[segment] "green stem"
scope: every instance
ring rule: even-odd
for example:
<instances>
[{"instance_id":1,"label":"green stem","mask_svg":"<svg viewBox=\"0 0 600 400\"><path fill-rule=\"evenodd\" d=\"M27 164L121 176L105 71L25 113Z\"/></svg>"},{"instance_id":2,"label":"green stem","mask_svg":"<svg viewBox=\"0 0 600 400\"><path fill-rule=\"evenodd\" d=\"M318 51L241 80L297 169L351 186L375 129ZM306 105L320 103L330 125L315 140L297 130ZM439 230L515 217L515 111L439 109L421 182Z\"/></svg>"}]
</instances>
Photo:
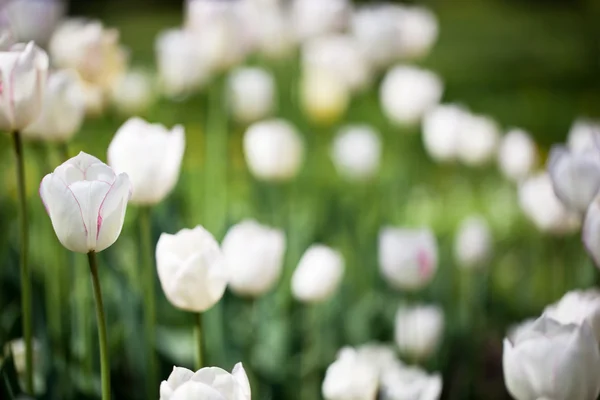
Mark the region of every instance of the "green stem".
<instances>
[{"instance_id":1,"label":"green stem","mask_svg":"<svg viewBox=\"0 0 600 400\"><path fill-rule=\"evenodd\" d=\"M142 261L142 275L144 282L144 325L146 345L147 365L148 369L147 374L147 398L151 398L155 397L158 385L156 356L154 351L155 337L156 314L155 297L155 274L151 228L151 221L150 208L143 206L140 210L139 220L140 236L140 246Z\"/></svg>"},{"instance_id":2,"label":"green stem","mask_svg":"<svg viewBox=\"0 0 600 400\"><path fill-rule=\"evenodd\" d=\"M60 154L60 156L62 160L61 162L65 162L66 161L70 158L69 154L69 150L68 143L64 142L63 142L58 145Z\"/></svg>"},{"instance_id":3,"label":"green stem","mask_svg":"<svg viewBox=\"0 0 600 400\"><path fill-rule=\"evenodd\" d=\"M92 251L88 253L88 260L91 274L95 300L97 323L99 341L101 373L102 400L110 400L110 367L107 340L107 336L105 316L99 277L98 274L96 253Z\"/></svg>"},{"instance_id":4,"label":"green stem","mask_svg":"<svg viewBox=\"0 0 600 400\"><path fill-rule=\"evenodd\" d=\"M196 350L195 369L198 370L203 367L203 316L200 312L195 314L195 322Z\"/></svg>"},{"instance_id":5,"label":"green stem","mask_svg":"<svg viewBox=\"0 0 600 400\"><path fill-rule=\"evenodd\" d=\"M28 263L28 221L27 214L25 170L22 140L19 130L12 133L15 154L17 162L17 178L20 224L20 267L21 289L22 313L22 326L25 343L26 373L26 389L29 394L33 394L34 390L33 379L33 359L32 336L32 319L31 288L30 275Z\"/></svg>"}]
</instances>

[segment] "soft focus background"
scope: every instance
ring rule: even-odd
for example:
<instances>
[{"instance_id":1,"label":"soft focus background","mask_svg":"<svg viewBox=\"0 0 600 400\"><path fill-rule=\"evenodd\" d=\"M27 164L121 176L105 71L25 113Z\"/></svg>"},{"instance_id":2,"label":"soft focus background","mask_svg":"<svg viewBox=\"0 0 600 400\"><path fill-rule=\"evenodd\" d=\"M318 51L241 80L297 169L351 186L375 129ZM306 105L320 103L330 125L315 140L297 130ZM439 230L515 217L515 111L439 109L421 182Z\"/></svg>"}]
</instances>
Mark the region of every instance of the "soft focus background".
<instances>
[{"instance_id":1,"label":"soft focus background","mask_svg":"<svg viewBox=\"0 0 600 400\"><path fill-rule=\"evenodd\" d=\"M502 339L511 324L540 313L546 305L559 299L568 289L590 287L599 281L598 273L583 250L579 233L557 236L538 231L520 209L516 185L503 178L494 162L484 168L469 168L458 163L436 164L424 151L419 126L397 128L383 116L378 96L380 76L365 92L354 95L342 119L330 124L314 124L304 114L297 101L298 55L279 62L251 55L245 64L263 66L275 74L279 97L277 115L295 122L307 145L305 165L296 180L281 184L258 182L248 171L241 146L245 125L225 120L227 157L206 157L207 89L182 99L161 98L143 114L150 121L172 126L179 123L186 127L186 149L181 177L175 191L152 212L153 238L202 223L220 241L229 227L247 217L286 230L287 244L284 272L276 288L252 304L228 292L218 305L205 314L206 364L230 369L240 359L253 374L260 399L318 399L325 370L340 348L376 341L394 343L394 313L404 300L440 304L447 320L440 350L423 365L430 371L440 371L444 379L443 399L508 399L502 376ZM496 120L504 131L514 126L529 130L538 145L541 170L550 145L563 141L577 117L600 117L600 2L593 0L435 0L409 2L428 6L439 19L439 39L428 56L415 63L436 72L445 83L443 101L463 104ZM99 375L93 302L85 256L68 254L58 242L36 192L41 178L63 160L56 147L33 143L26 145L28 198L31 218L31 261L34 283L35 333L40 345L38 383L46 386L42 399L99 399ZM100 255L102 282L108 319L114 399L143 399L145 357L142 337L141 290L139 279L137 208L129 206L124 230L116 244ZM70 1L68 14L93 18L120 30L122 44L130 49L130 64L155 70L155 39L160 31L183 24L183 3L174 1ZM379 229L386 225L432 228L439 242L439 270L431 285L415 294L392 289L379 274L377 252ZM21 336L15 174L9 136L0 136L0 347ZM329 301L312 307L290 300L290 276L305 249L317 241L339 248L347 262L343 285ZM384 142L381 168L376 178L366 183L350 183L340 179L329 158L331 137L346 123L366 123L378 129ZM170 306L157 283L158 321L156 346L160 359L160 378L165 380L174 365L193 366L192 316ZM493 257L482 271L467 275L457 267L453 253L453 239L462 220L475 213L487 218L493 237ZM88 119L68 147L71 156L82 150L105 160L108 143L127 117L111 108L101 116Z\"/></svg>"}]
</instances>

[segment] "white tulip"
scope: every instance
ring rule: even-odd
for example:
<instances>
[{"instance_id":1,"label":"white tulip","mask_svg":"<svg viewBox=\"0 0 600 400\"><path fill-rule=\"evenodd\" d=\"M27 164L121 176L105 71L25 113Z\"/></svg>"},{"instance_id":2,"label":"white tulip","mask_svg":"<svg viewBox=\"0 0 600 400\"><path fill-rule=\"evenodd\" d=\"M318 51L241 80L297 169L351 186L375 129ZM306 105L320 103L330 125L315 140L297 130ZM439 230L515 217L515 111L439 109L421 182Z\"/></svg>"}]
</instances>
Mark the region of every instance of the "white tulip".
<instances>
[{"instance_id":1,"label":"white tulip","mask_svg":"<svg viewBox=\"0 0 600 400\"><path fill-rule=\"evenodd\" d=\"M302 107L311 120L320 124L330 124L339 120L342 115L346 111L350 101L350 89L343 78L326 69L308 69L303 72L300 91Z\"/></svg>"},{"instance_id":2,"label":"white tulip","mask_svg":"<svg viewBox=\"0 0 600 400\"><path fill-rule=\"evenodd\" d=\"M433 305L418 305L416 306L400 306L396 314L395 323L395 341L401 353L414 360L425 360L434 354L437 350L443 337L444 327L444 312L440 307Z\"/></svg>"},{"instance_id":3,"label":"white tulip","mask_svg":"<svg viewBox=\"0 0 600 400\"><path fill-rule=\"evenodd\" d=\"M238 363L234 367L231 373L216 367L206 367L194 372L185 368L175 367L167 380L162 382L160 386L160 400L251 400L251 390L248 378L242 364Z\"/></svg>"},{"instance_id":4,"label":"white tulip","mask_svg":"<svg viewBox=\"0 0 600 400\"><path fill-rule=\"evenodd\" d=\"M77 73L73 70L60 70L51 74L48 78L44 95L42 110L38 118L23 131L24 136L28 139L62 142L68 142L80 129L85 117L84 90L82 83Z\"/></svg>"},{"instance_id":5,"label":"white tulip","mask_svg":"<svg viewBox=\"0 0 600 400\"><path fill-rule=\"evenodd\" d=\"M99 252L112 245L117 239L120 234L123 224L127 205L131 192L131 184L128 176L124 173L117 175L110 167L91 155L81 152L77 156L68 160L44 177L41 183L39 192L45 207L50 217L56 234L61 244L69 250L80 253Z\"/></svg>"},{"instance_id":6,"label":"white tulip","mask_svg":"<svg viewBox=\"0 0 600 400\"><path fill-rule=\"evenodd\" d=\"M9 350L13 358L14 367L17 374L21 375L25 375L26 371L26 347L25 340L21 338L12 340L5 345L6 351L7 353ZM33 352L34 364L37 368L40 366L42 350L42 346L40 344L37 340L33 340Z\"/></svg>"},{"instance_id":7,"label":"white tulip","mask_svg":"<svg viewBox=\"0 0 600 400\"><path fill-rule=\"evenodd\" d=\"M434 14L428 9L424 7L402 7L398 17L399 40L398 44L400 57L406 59L420 58L428 54L435 43L437 39L439 31L438 22Z\"/></svg>"},{"instance_id":8,"label":"white tulip","mask_svg":"<svg viewBox=\"0 0 600 400\"><path fill-rule=\"evenodd\" d=\"M280 60L290 57L294 49L295 44L293 28L286 12L281 6L268 5L259 8L253 15L255 21L250 25L255 29L256 43L257 50L269 59Z\"/></svg>"},{"instance_id":9,"label":"white tulip","mask_svg":"<svg viewBox=\"0 0 600 400\"><path fill-rule=\"evenodd\" d=\"M505 384L510 394L517 400L546 399L569 400L592 400L597 398L600 392L600 382L597 378L597 372L600 368L600 353L596 339L590 327L586 324L579 325L573 324L564 325L546 316L542 316L534 322L516 330L503 341L503 365Z\"/></svg>"},{"instance_id":10,"label":"white tulip","mask_svg":"<svg viewBox=\"0 0 600 400\"><path fill-rule=\"evenodd\" d=\"M8 19L11 28L17 40L22 42L33 41L38 44L44 44L48 41L57 25L65 12L65 6L63 2L59 0L11 0L4 6L3 11Z\"/></svg>"},{"instance_id":11,"label":"white tulip","mask_svg":"<svg viewBox=\"0 0 600 400\"><path fill-rule=\"evenodd\" d=\"M438 265L438 250L436 238L429 229L407 229L387 227L381 230L379 236L379 259L380 271L390 284L400 289L411 290L420 289L429 283L435 275Z\"/></svg>"},{"instance_id":12,"label":"white tulip","mask_svg":"<svg viewBox=\"0 0 600 400\"><path fill-rule=\"evenodd\" d=\"M264 69L256 67L243 67L235 70L230 74L228 83L229 97L229 102L233 116L240 122L244 123L248 123L268 117L274 110L276 103L276 86L275 81L272 75Z\"/></svg>"},{"instance_id":13,"label":"white tulip","mask_svg":"<svg viewBox=\"0 0 600 400\"><path fill-rule=\"evenodd\" d=\"M495 158L500 137L500 131L495 121L485 116L470 114L463 121L459 137L458 154L460 161L469 166L481 166L486 164Z\"/></svg>"},{"instance_id":14,"label":"white tulip","mask_svg":"<svg viewBox=\"0 0 600 400\"><path fill-rule=\"evenodd\" d=\"M399 363L392 366L385 371L382 377L381 390L382 400L436 400L440 398L442 390L442 378L440 374L429 375L427 372L417 367L408 367Z\"/></svg>"},{"instance_id":15,"label":"white tulip","mask_svg":"<svg viewBox=\"0 0 600 400\"><path fill-rule=\"evenodd\" d=\"M137 70L133 69L128 71L116 80L111 93L112 101L117 111L122 114L128 116L132 116L145 113L149 108L155 98L153 76L142 70Z\"/></svg>"},{"instance_id":16,"label":"white tulip","mask_svg":"<svg viewBox=\"0 0 600 400\"><path fill-rule=\"evenodd\" d=\"M425 149L431 158L439 162L453 161L457 156L460 136L469 114L464 108L458 105L450 104L446 104L436 106L426 113L423 119L422 131L423 135L423 141Z\"/></svg>"},{"instance_id":17,"label":"white tulip","mask_svg":"<svg viewBox=\"0 0 600 400\"><path fill-rule=\"evenodd\" d=\"M339 353L339 358L328 367L325 376L322 386L322 394L325 400L376 400L379 381L379 376L378 369L369 363L367 363L352 349L347 349Z\"/></svg>"},{"instance_id":18,"label":"white tulip","mask_svg":"<svg viewBox=\"0 0 600 400\"><path fill-rule=\"evenodd\" d=\"M595 262L596 266L600 268L600 196L597 196L589 207L585 216L582 233L582 237L586 250Z\"/></svg>"},{"instance_id":19,"label":"white tulip","mask_svg":"<svg viewBox=\"0 0 600 400\"><path fill-rule=\"evenodd\" d=\"M600 343L600 290L593 288L592 289L571 291L567 293L557 302L545 308L544 315L563 324L569 324L574 323L580 325L586 323L591 327L597 341Z\"/></svg>"},{"instance_id":20,"label":"white tulip","mask_svg":"<svg viewBox=\"0 0 600 400\"><path fill-rule=\"evenodd\" d=\"M483 217L477 216L472 216L465 219L460 225L454 241L454 254L457 264L461 267L468 269L482 267L490 258L493 246L492 239L492 235L488 223Z\"/></svg>"},{"instance_id":21,"label":"white tulip","mask_svg":"<svg viewBox=\"0 0 600 400\"><path fill-rule=\"evenodd\" d=\"M388 71L381 85L380 92L380 101L384 114L394 123L400 125L410 125L418 123L426 112L438 104L441 98L443 91L443 84L440 78L432 72L411 66L397 66Z\"/></svg>"},{"instance_id":22,"label":"white tulip","mask_svg":"<svg viewBox=\"0 0 600 400\"><path fill-rule=\"evenodd\" d=\"M285 181L294 178L301 168L304 157L304 146L302 137L293 125L283 119L275 119L255 123L248 128L245 134L243 143L245 158L251 173L257 178L266 181Z\"/></svg>"},{"instance_id":23,"label":"white tulip","mask_svg":"<svg viewBox=\"0 0 600 400\"><path fill-rule=\"evenodd\" d=\"M216 304L223 296L227 282L227 275L224 257L218 244L212 235L201 226L191 229L184 229L173 235L162 233L156 246L156 259L158 274L163 290L168 300L175 306L181 309L194 312L204 312Z\"/></svg>"},{"instance_id":24,"label":"white tulip","mask_svg":"<svg viewBox=\"0 0 600 400\"><path fill-rule=\"evenodd\" d=\"M520 207L525 214L534 224L540 231L558 234L563 234L572 232L578 229L580 225L580 221L578 216L566 209L559 199L555 195L550 177L547 173L539 173L528 178L519 185L518 194Z\"/></svg>"},{"instance_id":25,"label":"white tulip","mask_svg":"<svg viewBox=\"0 0 600 400\"><path fill-rule=\"evenodd\" d=\"M347 0L293 0L291 7L292 22L297 40L302 41L319 36L334 32L340 32L346 25L351 9L351 3Z\"/></svg>"},{"instance_id":26,"label":"white tulip","mask_svg":"<svg viewBox=\"0 0 600 400\"><path fill-rule=\"evenodd\" d=\"M553 146L547 164L548 171L550 175L555 193L565 206L571 210L584 214L588 207L600 189L600 149L591 149L586 151L576 152L572 152L563 146Z\"/></svg>"},{"instance_id":27,"label":"white tulip","mask_svg":"<svg viewBox=\"0 0 600 400\"><path fill-rule=\"evenodd\" d=\"M302 57L303 69L308 70L315 69L328 71L332 74L342 78L342 79L352 91L362 90L370 83L372 75L370 66L357 42L352 36L338 34L315 38L305 44L302 49Z\"/></svg>"},{"instance_id":28,"label":"white tulip","mask_svg":"<svg viewBox=\"0 0 600 400\"><path fill-rule=\"evenodd\" d=\"M177 125L170 131L162 125L149 123L140 118L134 117L125 122L116 133L108 148L108 163L118 172L126 172L129 176L133 186L132 203L140 205L152 205L161 202L174 188L178 180L185 147L185 135L183 126Z\"/></svg>"},{"instance_id":29,"label":"white tulip","mask_svg":"<svg viewBox=\"0 0 600 400\"><path fill-rule=\"evenodd\" d=\"M230 288L237 294L255 297L262 295L271 289L277 282L281 274L283 266L283 259L286 245L284 232L280 230L261 225L254 220L247 220L231 227L222 242L222 249L225 256L228 272Z\"/></svg>"},{"instance_id":30,"label":"white tulip","mask_svg":"<svg viewBox=\"0 0 600 400\"><path fill-rule=\"evenodd\" d=\"M84 103L87 116L92 117L97 117L101 116L105 109L107 105L107 99L105 89L101 86L94 84L83 82Z\"/></svg>"},{"instance_id":31,"label":"white tulip","mask_svg":"<svg viewBox=\"0 0 600 400\"><path fill-rule=\"evenodd\" d=\"M8 51L0 51L0 74L4 77L0 89L0 130L8 132L21 131L38 118L42 109L49 60L45 52L31 42L26 45L22 44L13 45Z\"/></svg>"},{"instance_id":32,"label":"white tulip","mask_svg":"<svg viewBox=\"0 0 600 400\"><path fill-rule=\"evenodd\" d=\"M570 150L576 153L589 150L596 149L600 146L600 121L592 120L585 118L579 118L573 122L568 135L567 143Z\"/></svg>"},{"instance_id":33,"label":"white tulip","mask_svg":"<svg viewBox=\"0 0 600 400\"><path fill-rule=\"evenodd\" d=\"M503 175L508 179L512 181L518 182L524 179L531 174L537 162L538 157L535 143L529 134L523 130L519 129L511 129L502 139L498 152L498 165Z\"/></svg>"},{"instance_id":34,"label":"white tulip","mask_svg":"<svg viewBox=\"0 0 600 400\"><path fill-rule=\"evenodd\" d=\"M351 181L362 181L371 179L376 175L379 169L382 150L381 140L378 132L368 125L350 125L342 128L334 139L331 151L332 160L337 171L342 177Z\"/></svg>"},{"instance_id":35,"label":"white tulip","mask_svg":"<svg viewBox=\"0 0 600 400\"><path fill-rule=\"evenodd\" d=\"M333 295L341 282L344 271L344 261L341 253L323 245L313 245L306 250L293 274L291 283L292 293L297 300L310 303L315 302L321 302L326 300Z\"/></svg>"},{"instance_id":36,"label":"white tulip","mask_svg":"<svg viewBox=\"0 0 600 400\"><path fill-rule=\"evenodd\" d=\"M348 355L354 356L358 361L371 367L378 372L380 379L387 369L401 363L397 358L397 354L393 345L372 342L362 345L357 348L347 347L342 348L338 353L337 358L342 358Z\"/></svg>"}]
</instances>

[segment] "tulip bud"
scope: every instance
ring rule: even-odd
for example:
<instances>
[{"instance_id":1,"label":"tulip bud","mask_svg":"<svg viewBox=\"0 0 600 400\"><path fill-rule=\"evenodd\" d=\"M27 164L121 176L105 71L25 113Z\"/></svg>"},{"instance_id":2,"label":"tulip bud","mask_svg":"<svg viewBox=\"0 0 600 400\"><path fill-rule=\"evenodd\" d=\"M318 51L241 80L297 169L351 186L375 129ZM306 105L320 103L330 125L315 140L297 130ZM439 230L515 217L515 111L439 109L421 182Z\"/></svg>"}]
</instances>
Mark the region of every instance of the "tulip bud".
<instances>
[{"instance_id":1,"label":"tulip bud","mask_svg":"<svg viewBox=\"0 0 600 400\"><path fill-rule=\"evenodd\" d=\"M520 184L518 191L519 201L520 206L525 214L536 226L541 231L559 234L563 234L573 232L579 228L580 224L579 217L575 214L567 210L556 196L552 187L552 183L547 173L541 173L530 177Z\"/></svg>"},{"instance_id":2,"label":"tulip bud","mask_svg":"<svg viewBox=\"0 0 600 400\"><path fill-rule=\"evenodd\" d=\"M255 123L248 128L244 137L244 154L251 173L258 179L269 181L285 181L294 178L301 168L304 156L304 144L301 136L293 125L283 119L274 119Z\"/></svg>"},{"instance_id":3,"label":"tulip bud","mask_svg":"<svg viewBox=\"0 0 600 400\"><path fill-rule=\"evenodd\" d=\"M589 207L585 216L582 234L582 239L588 253L592 258L596 266L600 268L600 196L597 196Z\"/></svg>"},{"instance_id":4,"label":"tulip bud","mask_svg":"<svg viewBox=\"0 0 600 400\"><path fill-rule=\"evenodd\" d=\"M382 376L388 368L401 363L397 358L396 350L392 344L384 344L373 342L356 347L358 348L346 347L342 348L338 353L337 358L339 359L348 355L356 357L358 361L372 367L374 370L378 371L378 376Z\"/></svg>"},{"instance_id":5,"label":"tulip bud","mask_svg":"<svg viewBox=\"0 0 600 400\"><path fill-rule=\"evenodd\" d=\"M229 102L232 113L236 120L243 123L248 123L268 117L273 112L275 105L276 90L274 78L270 73L263 69L255 67L245 67L234 70L229 77Z\"/></svg>"},{"instance_id":6,"label":"tulip bud","mask_svg":"<svg viewBox=\"0 0 600 400\"><path fill-rule=\"evenodd\" d=\"M126 208L131 192L131 184L127 175L123 173L118 175L108 166L93 156L80 152L77 156L68 160L43 178L40 187L40 195L51 220L56 234L61 244L71 251L82 253L99 252L112 245L117 239L121 231L125 216Z\"/></svg>"},{"instance_id":7,"label":"tulip bud","mask_svg":"<svg viewBox=\"0 0 600 400\"><path fill-rule=\"evenodd\" d=\"M437 350L443 337L444 325L444 315L443 311L440 307L433 305L419 305L410 307L406 306L400 306L396 314L395 323L395 340L400 352L413 360L425 360L434 354Z\"/></svg>"},{"instance_id":8,"label":"tulip bud","mask_svg":"<svg viewBox=\"0 0 600 400\"><path fill-rule=\"evenodd\" d=\"M283 259L285 251L285 237L283 231L264 226L252 220L246 220L230 228L222 243L222 249L225 256L228 271L230 288L237 294L255 297L262 295L271 289L276 283L280 276L283 266Z\"/></svg>"},{"instance_id":9,"label":"tulip bud","mask_svg":"<svg viewBox=\"0 0 600 400\"><path fill-rule=\"evenodd\" d=\"M492 237L490 229L487 222L484 218L477 216L471 216L462 222L456 235L454 243L454 255L458 265L468 269L481 267L489 260L492 250Z\"/></svg>"},{"instance_id":10,"label":"tulip bud","mask_svg":"<svg viewBox=\"0 0 600 400\"><path fill-rule=\"evenodd\" d=\"M60 70L51 74L48 79L44 96L42 110L38 118L23 131L24 136L29 139L50 141L55 142L68 142L79 130L85 117L84 90L79 77L74 70Z\"/></svg>"},{"instance_id":11,"label":"tulip bud","mask_svg":"<svg viewBox=\"0 0 600 400\"><path fill-rule=\"evenodd\" d=\"M345 351L340 352L339 358L328 367L325 376L322 386L322 394L325 400L375 400L377 395L379 377L378 370L370 364L365 362L353 349L350 348Z\"/></svg>"},{"instance_id":12,"label":"tulip bud","mask_svg":"<svg viewBox=\"0 0 600 400\"><path fill-rule=\"evenodd\" d=\"M436 239L432 232L427 229L407 229L387 227L381 230L379 236L379 257L380 271L390 284L400 289L409 290L416 290L422 288L432 280L437 270L438 260L438 251Z\"/></svg>"},{"instance_id":13,"label":"tulip bud","mask_svg":"<svg viewBox=\"0 0 600 400\"><path fill-rule=\"evenodd\" d=\"M586 324L579 325L573 324L564 325L546 316L542 316L534 322L517 329L504 340L503 360L504 380L509 393L517 400L544 399L596 399L600 392L600 382L597 378L597 372L600 368L600 350L590 327Z\"/></svg>"},{"instance_id":14,"label":"tulip bud","mask_svg":"<svg viewBox=\"0 0 600 400\"><path fill-rule=\"evenodd\" d=\"M517 182L522 180L531 174L537 162L537 154L535 142L528 133L520 129L512 129L503 137L500 146L498 153L498 162L500 170L507 179Z\"/></svg>"},{"instance_id":15,"label":"tulip bud","mask_svg":"<svg viewBox=\"0 0 600 400\"><path fill-rule=\"evenodd\" d=\"M380 94L380 101L384 114L394 123L398 125L412 125L418 123L426 112L438 104L441 98L443 91L443 84L440 78L432 72L415 67L409 66L397 66L388 71L381 85Z\"/></svg>"},{"instance_id":16,"label":"tulip bud","mask_svg":"<svg viewBox=\"0 0 600 400\"><path fill-rule=\"evenodd\" d=\"M175 367L167 380L162 382L160 386L160 400L198 400L202 399L229 400L251 400L251 391L249 381L245 371L241 363L237 363L234 367L231 373L216 367L206 367L194 372L185 368Z\"/></svg>"},{"instance_id":17,"label":"tulip bud","mask_svg":"<svg viewBox=\"0 0 600 400\"><path fill-rule=\"evenodd\" d=\"M600 342L600 290L593 288L592 289L571 291L567 293L557 302L545 308L544 315L562 324L579 324L577 325L587 324L591 327L597 342Z\"/></svg>"},{"instance_id":18,"label":"tulip bud","mask_svg":"<svg viewBox=\"0 0 600 400\"><path fill-rule=\"evenodd\" d=\"M130 70L117 79L115 84L112 88L112 101L117 111L123 115L130 116L145 114L155 99L153 77L148 73L142 70Z\"/></svg>"},{"instance_id":19,"label":"tulip bud","mask_svg":"<svg viewBox=\"0 0 600 400\"><path fill-rule=\"evenodd\" d=\"M434 14L428 9L424 7L402 7L399 14L398 23L399 34L398 51L401 58L406 59L411 59L420 58L428 54L437 40L439 29L437 20Z\"/></svg>"},{"instance_id":20,"label":"tulip bud","mask_svg":"<svg viewBox=\"0 0 600 400\"><path fill-rule=\"evenodd\" d=\"M417 367L410 367L397 363L386 370L382 376L381 389L381 396L382 400L404 400L408 399L423 400L436 400L440 398L442 390L442 378L440 374L429 375L427 372Z\"/></svg>"},{"instance_id":21,"label":"tulip bud","mask_svg":"<svg viewBox=\"0 0 600 400\"><path fill-rule=\"evenodd\" d=\"M297 40L302 41L334 32L339 32L346 26L351 10L351 3L347 0L293 0L291 7L292 22Z\"/></svg>"},{"instance_id":22,"label":"tulip bud","mask_svg":"<svg viewBox=\"0 0 600 400\"><path fill-rule=\"evenodd\" d=\"M4 6L3 10L9 21L12 30L17 40L23 42L33 41L37 44L41 45L46 44L60 20L63 16L65 12L65 7L63 2L59 0L11 0Z\"/></svg>"},{"instance_id":23,"label":"tulip bud","mask_svg":"<svg viewBox=\"0 0 600 400\"><path fill-rule=\"evenodd\" d=\"M464 120L461 129L461 134L459 135L458 154L459 159L465 164L469 166L481 166L486 164L490 161L495 158L500 135L499 129L495 121L487 117L478 115L468 114Z\"/></svg>"},{"instance_id":24,"label":"tulip bud","mask_svg":"<svg viewBox=\"0 0 600 400\"><path fill-rule=\"evenodd\" d=\"M580 118L575 120L568 134L567 144L570 150L576 153L589 150L596 150L600 142L599 135L600 137L600 122L584 118Z\"/></svg>"},{"instance_id":25,"label":"tulip bud","mask_svg":"<svg viewBox=\"0 0 600 400\"><path fill-rule=\"evenodd\" d=\"M331 153L332 159L336 169L341 176L350 181L362 181L371 179L376 175L379 169L382 150L380 135L371 127L366 125L351 125L341 129L334 140Z\"/></svg>"},{"instance_id":26,"label":"tulip bud","mask_svg":"<svg viewBox=\"0 0 600 400\"><path fill-rule=\"evenodd\" d=\"M140 205L151 205L159 203L172 191L178 180L185 147L185 136L183 126L177 125L170 131L160 124L151 124L139 118L135 117L128 120L118 130L108 148L108 162L118 172L126 172L129 176L133 186L132 203Z\"/></svg>"},{"instance_id":27,"label":"tulip bud","mask_svg":"<svg viewBox=\"0 0 600 400\"><path fill-rule=\"evenodd\" d=\"M422 128L423 134L423 140L425 148L430 157L436 161L441 162L453 161L457 155L460 136L468 116L468 112L460 106L452 104L446 105L439 105L433 108L424 115Z\"/></svg>"},{"instance_id":28,"label":"tulip bud","mask_svg":"<svg viewBox=\"0 0 600 400\"><path fill-rule=\"evenodd\" d=\"M327 300L335 291L338 287L343 276L344 268L344 261L340 253L324 245L314 245L306 250L299 263L292 277L292 293L297 300L304 302L321 302Z\"/></svg>"},{"instance_id":29,"label":"tulip bud","mask_svg":"<svg viewBox=\"0 0 600 400\"><path fill-rule=\"evenodd\" d=\"M1 99L0 104L0 129L6 132L21 131L37 119L42 109L46 78L49 61L46 53L31 42L26 45L22 44L13 45L9 51L0 51L0 72L3 78L0 88Z\"/></svg>"},{"instance_id":30,"label":"tulip bud","mask_svg":"<svg viewBox=\"0 0 600 400\"><path fill-rule=\"evenodd\" d=\"M344 114L349 104L350 98L350 93L349 88L343 78L325 69L310 69L305 71L301 80L301 100L303 109L310 119L316 123L324 125L332 124L341 118L342 114Z\"/></svg>"},{"instance_id":31,"label":"tulip bud","mask_svg":"<svg viewBox=\"0 0 600 400\"><path fill-rule=\"evenodd\" d=\"M547 165L548 171L550 175L555 194L568 209L583 214L600 190L600 150L597 149L584 151L576 153L570 151L563 146L553 146Z\"/></svg>"},{"instance_id":32,"label":"tulip bud","mask_svg":"<svg viewBox=\"0 0 600 400\"><path fill-rule=\"evenodd\" d=\"M216 241L211 234L202 227L198 226L192 230L184 229L173 235L163 233L160 237L156 247L156 256L158 275L164 292L169 301L175 306L181 309L194 312L204 312L216 304L223 296L227 282L227 276L224 257Z\"/></svg>"}]
</instances>

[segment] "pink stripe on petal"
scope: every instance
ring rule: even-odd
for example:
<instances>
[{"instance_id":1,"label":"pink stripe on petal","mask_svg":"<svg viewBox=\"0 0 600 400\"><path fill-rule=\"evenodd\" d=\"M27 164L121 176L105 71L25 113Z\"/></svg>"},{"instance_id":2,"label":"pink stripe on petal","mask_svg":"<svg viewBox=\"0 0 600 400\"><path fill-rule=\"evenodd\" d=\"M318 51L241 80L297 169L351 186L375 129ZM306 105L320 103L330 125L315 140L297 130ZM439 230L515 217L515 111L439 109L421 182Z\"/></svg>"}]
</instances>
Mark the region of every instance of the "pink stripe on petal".
<instances>
[{"instance_id":1,"label":"pink stripe on petal","mask_svg":"<svg viewBox=\"0 0 600 400\"><path fill-rule=\"evenodd\" d=\"M419 275L424 278L430 276L432 269L432 263L431 259L426 251L420 248L417 255L417 261L419 268Z\"/></svg>"},{"instance_id":2,"label":"pink stripe on petal","mask_svg":"<svg viewBox=\"0 0 600 400\"><path fill-rule=\"evenodd\" d=\"M98 211L97 222L97 228L96 241L97 241L99 237L103 219L102 214L102 210L105 202L114 187L114 183L110 185L110 189L107 192L101 203ZM116 184L117 180L115 180Z\"/></svg>"}]
</instances>

